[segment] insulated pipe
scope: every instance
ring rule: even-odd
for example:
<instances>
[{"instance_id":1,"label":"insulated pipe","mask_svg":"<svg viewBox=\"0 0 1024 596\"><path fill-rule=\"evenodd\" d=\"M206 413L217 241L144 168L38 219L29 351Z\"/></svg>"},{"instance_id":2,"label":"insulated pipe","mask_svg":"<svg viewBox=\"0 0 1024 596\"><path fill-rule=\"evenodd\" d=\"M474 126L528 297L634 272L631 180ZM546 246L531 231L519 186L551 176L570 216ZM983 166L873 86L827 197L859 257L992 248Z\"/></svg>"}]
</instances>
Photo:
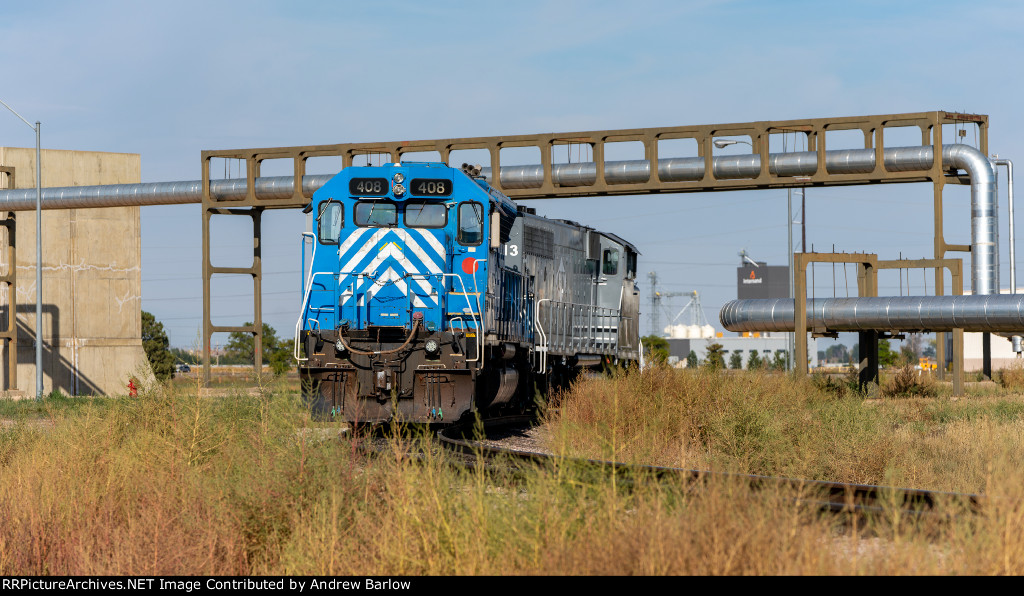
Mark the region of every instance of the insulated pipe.
<instances>
[{"instance_id":1,"label":"insulated pipe","mask_svg":"<svg viewBox=\"0 0 1024 596\"><path fill-rule=\"evenodd\" d=\"M1010 294L1016 294L1015 263L1014 207L1013 196L1013 165L1011 160L1005 159L994 159L992 163L996 166L1005 166L1007 170L1008 218L1009 228L1009 245L1010 289ZM1012 335L1010 338L1013 351L1019 359L1024 349L1023 338L1019 335Z\"/></svg>"},{"instance_id":2,"label":"insulated pipe","mask_svg":"<svg viewBox=\"0 0 1024 596\"><path fill-rule=\"evenodd\" d=\"M997 203L994 166L981 152L967 145L943 145L942 157L944 167L967 170L971 180L971 219L972 290L975 295L997 294L999 285ZM875 166L875 149L870 149L825 151L825 166L829 174L871 173ZM884 163L886 170L895 172L926 170L932 167L934 154L932 146L884 148ZM813 152L769 153L769 172L778 176L810 176L817 172L817 153ZM714 176L720 179L756 178L760 173L760 154L745 154L713 157L712 164ZM699 181L704 177L704 157L658 159L659 179L663 182ZM650 178L650 163L645 160L605 162L605 181L610 184L647 182ZM587 186L597 182L596 164L592 162L552 165L551 180L561 186ZM503 166L500 174L502 187L512 189L539 188L543 182L543 167L539 165L525 166ZM491 168L483 168L481 172L486 179L491 176Z\"/></svg>"},{"instance_id":3,"label":"insulated pipe","mask_svg":"<svg viewBox=\"0 0 1024 596\"><path fill-rule=\"evenodd\" d=\"M997 212L994 165L982 154L971 146L959 145L943 145L942 159L945 167L967 170L971 180L972 211L972 290L977 296L998 293ZM202 202L202 181L177 182L48 188L42 192L42 209L54 209L192 203ZM875 149L825 151L826 168L829 174L870 173L875 167ZM888 148L884 149L884 164L888 171L916 171L931 168L933 161L933 148L929 146ZM769 154L769 172L781 176L807 176L816 173L817 155L814 151ZM716 178L731 179L753 178L760 174L760 154L713 157L712 166ZM659 177L663 182L695 181L704 178L704 158L659 159ZM650 176L650 164L646 160L605 162L605 177L608 184L646 182ZM585 186L596 182L596 164L590 163L552 165L552 180L561 186ZM543 181L543 167L537 166L509 166L501 168L501 185L511 189L539 187ZM255 194L260 199L289 198L292 194L293 176L257 178L255 182ZM34 209L31 190L0 190L0 212ZM246 197L246 181L241 179L211 180L210 195L219 200ZM302 178L302 193L309 197L330 179L332 175L309 175ZM481 172L486 178L492 173L485 167Z\"/></svg>"},{"instance_id":4,"label":"insulated pipe","mask_svg":"<svg viewBox=\"0 0 1024 596\"><path fill-rule=\"evenodd\" d=\"M1024 295L994 294L989 295L898 297L877 297L812 299L807 301L807 329L822 328L832 331L863 331L874 330L920 332L947 332L958 328L968 332L1018 332L1024 329ZM720 312L720 320L724 328L730 331L765 331L794 332L794 299L782 299L736 300L727 303Z\"/></svg>"},{"instance_id":5,"label":"insulated pipe","mask_svg":"<svg viewBox=\"0 0 1024 596\"><path fill-rule=\"evenodd\" d=\"M188 181L46 188L42 190L42 209L63 209L198 203L202 202L202 181ZM294 177L290 176L264 177L256 179L256 195L261 199L285 199L292 196ZM27 210L34 208L34 190L26 189L0 190L0 210L7 211ZM211 196L219 200L242 199L246 198L246 179L224 179L211 181ZM302 178L302 190L304 195L310 197L334 175L307 175Z\"/></svg>"}]
</instances>

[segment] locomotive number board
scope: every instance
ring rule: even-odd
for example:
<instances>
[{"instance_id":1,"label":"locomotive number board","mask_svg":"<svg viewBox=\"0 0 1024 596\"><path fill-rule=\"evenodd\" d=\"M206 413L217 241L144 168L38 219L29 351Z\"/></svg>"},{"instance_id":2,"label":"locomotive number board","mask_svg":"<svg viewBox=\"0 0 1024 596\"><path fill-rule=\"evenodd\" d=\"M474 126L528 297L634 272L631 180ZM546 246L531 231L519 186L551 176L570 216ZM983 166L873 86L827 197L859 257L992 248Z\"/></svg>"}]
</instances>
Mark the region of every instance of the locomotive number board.
<instances>
[{"instance_id":1,"label":"locomotive number board","mask_svg":"<svg viewBox=\"0 0 1024 596\"><path fill-rule=\"evenodd\" d=\"M356 196L384 196L390 191L388 180L384 178L351 178L349 185L349 190L351 195Z\"/></svg>"},{"instance_id":2,"label":"locomotive number board","mask_svg":"<svg viewBox=\"0 0 1024 596\"><path fill-rule=\"evenodd\" d=\"M419 196L451 196L453 189L453 185L452 180L442 179L417 178L419 179L412 179L410 183L410 193Z\"/></svg>"}]
</instances>

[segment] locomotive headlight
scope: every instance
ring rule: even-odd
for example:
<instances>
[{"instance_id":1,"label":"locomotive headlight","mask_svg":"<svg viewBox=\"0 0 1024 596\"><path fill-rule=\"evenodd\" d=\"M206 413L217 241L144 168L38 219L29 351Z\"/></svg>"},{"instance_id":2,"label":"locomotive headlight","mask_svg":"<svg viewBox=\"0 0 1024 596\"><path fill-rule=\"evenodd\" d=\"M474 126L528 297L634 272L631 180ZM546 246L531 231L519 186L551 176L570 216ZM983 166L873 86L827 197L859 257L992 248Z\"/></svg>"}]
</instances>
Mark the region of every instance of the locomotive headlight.
<instances>
[{"instance_id":1,"label":"locomotive headlight","mask_svg":"<svg viewBox=\"0 0 1024 596\"><path fill-rule=\"evenodd\" d=\"M393 193L396 197L403 195L406 191L405 187L401 184L395 184L392 189Z\"/></svg>"},{"instance_id":2,"label":"locomotive headlight","mask_svg":"<svg viewBox=\"0 0 1024 596\"><path fill-rule=\"evenodd\" d=\"M335 347L336 351L340 353L344 351L345 351L345 347L346 347L342 339L339 338L335 343Z\"/></svg>"},{"instance_id":3,"label":"locomotive headlight","mask_svg":"<svg viewBox=\"0 0 1024 596\"><path fill-rule=\"evenodd\" d=\"M404 175L401 173L395 173L392 179L395 184L400 184L404 182Z\"/></svg>"},{"instance_id":4,"label":"locomotive headlight","mask_svg":"<svg viewBox=\"0 0 1024 596\"><path fill-rule=\"evenodd\" d=\"M425 343L425 349L428 354L434 355L438 354L440 348L439 343L436 339L430 338Z\"/></svg>"}]
</instances>

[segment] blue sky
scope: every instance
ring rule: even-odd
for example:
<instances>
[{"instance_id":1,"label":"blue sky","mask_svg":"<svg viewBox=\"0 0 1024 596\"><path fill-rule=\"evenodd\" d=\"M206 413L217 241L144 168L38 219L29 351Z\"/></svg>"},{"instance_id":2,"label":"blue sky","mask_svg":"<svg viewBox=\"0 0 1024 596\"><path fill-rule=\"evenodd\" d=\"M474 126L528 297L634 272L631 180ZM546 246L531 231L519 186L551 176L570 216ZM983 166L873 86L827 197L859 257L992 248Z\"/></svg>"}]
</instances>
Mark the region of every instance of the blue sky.
<instances>
[{"instance_id":1,"label":"blue sky","mask_svg":"<svg viewBox=\"0 0 1024 596\"><path fill-rule=\"evenodd\" d=\"M6 76L0 96L30 121L41 120L43 148L141 153L143 181L198 180L202 150L667 126L944 110L989 114L991 151L1012 159L1024 155L1019 75L1024 8L1017 2L643 2L249 2L34 2L0 8L0 44ZM786 190L531 202L542 215L576 220L630 239L641 248L641 290L646 298L647 271L657 271L664 291L699 291L707 316L717 328L718 307L735 296L736 253L745 247L757 260L786 263ZM819 250L878 252L883 258L932 256L930 184L808 190L807 241ZM202 304L200 208L189 206L143 207L143 306L165 324L174 346L198 346ZM299 213L275 211L264 219L264 318L283 335L290 335L299 304L299 236L304 224ZM213 312L217 324L235 324L251 318L250 283L216 282ZM217 224L215 264L245 264L250 241L241 221ZM959 187L946 189L946 236L949 243L969 243L968 191ZM32 146L32 131L10 114L0 118L0 145ZM815 295L832 295L831 270L815 272ZM1008 284L1005 206L1001 213L1002 281ZM935 282L915 272L910 292L918 294ZM899 294L897 279L881 277L882 293ZM675 313L687 302L679 297L666 306ZM837 294L846 291L840 271Z\"/></svg>"}]
</instances>

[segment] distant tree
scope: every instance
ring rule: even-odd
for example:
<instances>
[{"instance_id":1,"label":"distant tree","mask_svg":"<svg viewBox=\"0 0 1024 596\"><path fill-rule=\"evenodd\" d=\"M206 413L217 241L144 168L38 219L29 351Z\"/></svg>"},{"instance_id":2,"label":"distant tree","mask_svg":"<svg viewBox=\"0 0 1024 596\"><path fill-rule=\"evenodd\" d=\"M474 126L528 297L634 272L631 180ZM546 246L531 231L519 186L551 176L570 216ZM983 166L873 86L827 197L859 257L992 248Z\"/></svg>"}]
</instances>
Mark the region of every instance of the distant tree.
<instances>
[{"instance_id":1,"label":"distant tree","mask_svg":"<svg viewBox=\"0 0 1024 596\"><path fill-rule=\"evenodd\" d=\"M191 365L196 365L201 363L201 356L191 351L173 347L169 350L176 362L182 362Z\"/></svg>"},{"instance_id":2,"label":"distant tree","mask_svg":"<svg viewBox=\"0 0 1024 596\"><path fill-rule=\"evenodd\" d=\"M261 364L270 364L274 374L282 374L290 369L289 348L287 341L283 341L278 338L274 329L265 322L262 326L263 331L261 348L262 355ZM225 347L225 355L229 361L255 362L255 343L253 334L246 332L232 332ZM251 326L253 322L245 322L243 326Z\"/></svg>"},{"instance_id":3,"label":"distant tree","mask_svg":"<svg viewBox=\"0 0 1024 596\"><path fill-rule=\"evenodd\" d=\"M724 353L725 352L724 348L721 344L716 342L709 345L706 347L707 354L705 362L705 366L716 370L725 368Z\"/></svg>"},{"instance_id":4,"label":"distant tree","mask_svg":"<svg viewBox=\"0 0 1024 596\"><path fill-rule=\"evenodd\" d=\"M897 366L915 365L918 364L918 356L911 346L905 344L901 346L897 359Z\"/></svg>"},{"instance_id":5,"label":"distant tree","mask_svg":"<svg viewBox=\"0 0 1024 596\"><path fill-rule=\"evenodd\" d=\"M742 369L742 350L734 350L730 356L729 364L729 368L736 370Z\"/></svg>"},{"instance_id":6,"label":"distant tree","mask_svg":"<svg viewBox=\"0 0 1024 596\"><path fill-rule=\"evenodd\" d=\"M645 357L656 363L663 363L667 361L670 353L668 341L664 338L656 335L649 335L641 339L644 349Z\"/></svg>"},{"instance_id":7,"label":"distant tree","mask_svg":"<svg viewBox=\"0 0 1024 596\"><path fill-rule=\"evenodd\" d=\"M889 367L897 365L898 353L892 350L890 342L886 339L878 340L878 357L879 365L883 367Z\"/></svg>"},{"instance_id":8,"label":"distant tree","mask_svg":"<svg viewBox=\"0 0 1024 596\"><path fill-rule=\"evenodd\" d=\"M936 356L936 339L932 339L928 341L928 345L923 348L922 352L922 356L926 357L935 358Z\"/></svg>"},{"instance_id":9,"label":"distant tree","mask_svg":"<svg viewBox=\"0 0 1024 596\"><path fill-rule=\"evenodd\" d=\"M849 362L851 356L849 351L845 345L841 344L835 344L828 347L825 351L825 356L824 360L827 362L844 363Z\"/></svg>"},{"instance_id":10,"label":"distant tree","mask_svg":"<svg viewBox=\"0 0 1024 596\"><path fill-rule=\"evenodd\" d=\"M154 316L148 312L142 310L141 315L143 346L154 375L159 381L165 381L174 377L174 357L169 350L169 340L164 330L162 323L157 322Z\"/></svg>"},{"instance_id":11,"label":"distant tree","mask_svg":"<svg viewBox=\"0 0 1024 596\"><path fill-rule=\"evenodd\" d=\"M787 369L788 357L788 353L784 350L777 350L774 355L772 365L772 369L783 371Z\"/></svg>"},{"instance_id":12,"label":"distant tree","mask_svg":"<svg viewBox=\"0 0 1024 596\"><path fill-rule=\"evenodd\" d=\"M687 368L696 368L699 364L697 356L695 352L692 349L687 356L686 360Z\"/></svg>"},{"instance_id":13,"label":"distant tree","mask_svg":"<svg viewBox=\"0 0 1024 596\"><path fill-rule=\"evenodd\" d=\"M826 351L822 350L818 350L818 358L819 362L823 362L827 361Z\"/></svg>"},{"instance_id":14,"label":"distant tree","mask_svg":"<svg viewBox=\"0 0 1024 596\"><path fill-rule=\"evenodd\" d=\"M763 361L759 355L757 350L752 350L747 362L747 370L758 370L762 368Z\"/></svg>"}]
</instances>

